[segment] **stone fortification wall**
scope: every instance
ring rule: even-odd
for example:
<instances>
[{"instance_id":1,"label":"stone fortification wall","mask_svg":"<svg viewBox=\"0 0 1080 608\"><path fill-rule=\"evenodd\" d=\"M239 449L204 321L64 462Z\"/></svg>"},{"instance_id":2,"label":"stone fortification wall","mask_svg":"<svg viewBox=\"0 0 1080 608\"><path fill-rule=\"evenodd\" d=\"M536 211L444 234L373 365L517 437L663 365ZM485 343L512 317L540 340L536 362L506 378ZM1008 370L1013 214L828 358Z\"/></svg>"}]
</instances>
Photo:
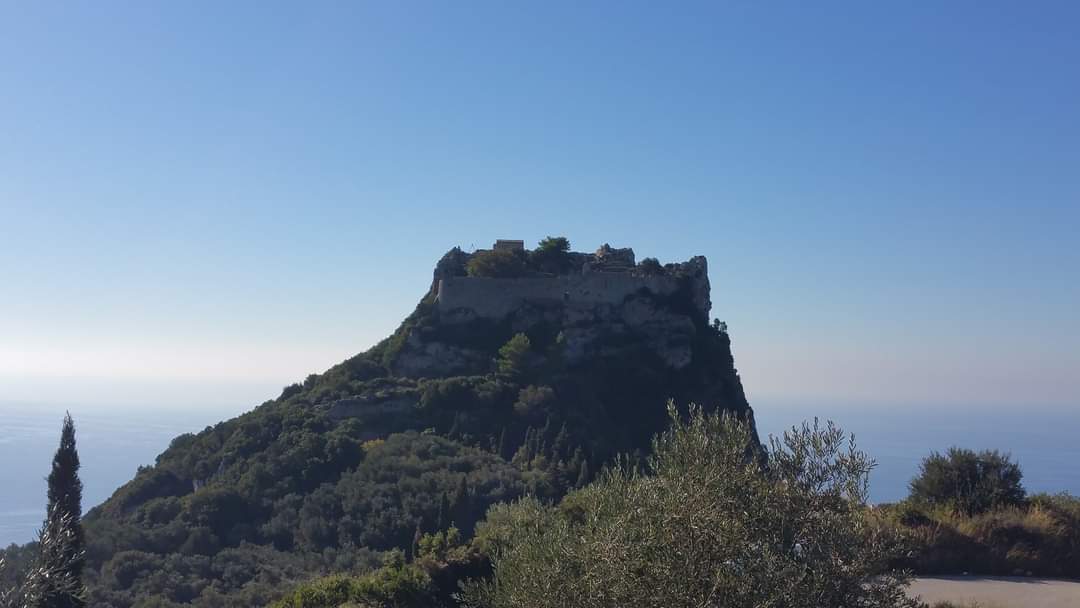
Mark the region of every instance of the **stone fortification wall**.
<instances>
[{"instance_id":1,"label":"stone fortification wall","mask_svg":"<svg viewBox=\"0 0 1080 608\"><path fill-rule=\"evenodd\" d=\"M670 295L679 288L679 280L670 276L645 276L628 273L595 273L531 278L503 278L453 277L440 279L438 287L438 306L441 313L461 308L470 310L479 318L501 319L521 307L526 302L579 306L603 304L619 305L630 295L644 288L658 295Z\"/></svg>"}]
</instances>

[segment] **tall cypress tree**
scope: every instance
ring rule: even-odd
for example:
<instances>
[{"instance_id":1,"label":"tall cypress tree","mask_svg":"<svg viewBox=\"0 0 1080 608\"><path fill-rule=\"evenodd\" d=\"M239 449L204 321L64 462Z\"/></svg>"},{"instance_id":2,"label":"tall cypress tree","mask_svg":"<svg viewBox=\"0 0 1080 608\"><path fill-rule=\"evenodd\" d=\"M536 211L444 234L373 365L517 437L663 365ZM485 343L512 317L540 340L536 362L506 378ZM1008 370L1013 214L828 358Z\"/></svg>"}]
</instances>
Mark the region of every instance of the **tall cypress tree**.
<instances>
[{"instance_id":1,"label":"tall cypress tree","mask_svg":"<svg viewBox=\"0 0 1080 608\"><path fill-rule=\"evenodd\" d=\"M578 476L575 486L577 488L582 488L589 484L590 474L587 460L581 460Z\"/></svg>"},{"instance_id":2,"label":"tall cypress tree","mask_svg":"<svg viewBox=\"0 0 1080 608\"><path fill-rule=\"evenodd\" d=\"M43 538L47 536L62 541L54 541L55 550L43 551L41 557L42 567L63 573L67 584L56 586L45 591L42 605L51 608L82 608L86 605L82 593L81 577L84 563L84 538L81 521L82 484L78 476L80 464L76 446L75 430L73 420L68 412L65 417L62 429L60 444L53 458L52 469L48 478L48 510L42 533Z\"/></svg>"}]
</instances>

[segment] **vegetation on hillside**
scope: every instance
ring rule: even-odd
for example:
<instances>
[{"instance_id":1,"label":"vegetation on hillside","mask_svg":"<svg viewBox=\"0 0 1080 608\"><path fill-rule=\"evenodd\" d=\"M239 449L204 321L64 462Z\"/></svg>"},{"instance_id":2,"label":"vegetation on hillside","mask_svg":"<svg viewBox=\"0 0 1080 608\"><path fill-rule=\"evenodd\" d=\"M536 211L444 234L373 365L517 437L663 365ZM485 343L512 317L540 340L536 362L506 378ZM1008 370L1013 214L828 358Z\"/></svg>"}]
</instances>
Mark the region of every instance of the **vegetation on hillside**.
<instances>
[{"instance_id":1,"label":"vegetation on hillside","mask_svg":"<svg viewBox=\"0 0 1080 608\"><path fill-rule=\"evenodd\" d=\"M970 516L1005 507L1014 507L1022 505L1025 497L1025 491L1021 483L1022 473L1019 465L1011 461L1010 457L995 450L975 451L953 447L944 454L934 452L922 461L919 475L910 482L910 497L912 501L932 507L944 507Z\"/></svg>"},{"instance_id":2,"label":"vegetation on hillside","mask_svg":"<svg viewBox=\"0 0 1080 608\"><path fill-rule=\"evenodd\" d=\"M417 558L408 564L396 563L359 577L330 577L299 586L278 605L282 608L327 608L352 604L379 606L468 606L476 608L609 607L781 606L815 608L826 605L877 607L917 606L902 591L907 578L887 565L904 550L896 535L875 525L865 504L867 475L872 463L832 425L796 428L761 454L752 429L745 421L726 414L707 415L695 408L686 419L670 409L671 428L654 439L651 456L641 462L624 458L587 487L571 493L555 506L532 497L492 507L466 547L455 530L421 539ZM480 571L459 595L451 592L470 569Z\"/></svg>"},{"instance_id":3,"label":"vegetation on hillside","mask_svg":"<svg viewBox=\"0 0 1080 608\"><path fill-rule=\"evenodd\" d=\"M548 236L540 242L534 250L480 250L473 254L465 265L467 276L497 278L512 278L540 274L561 274L571 269L570 242L564 237L554 237Z\"/></svg>"},{"instance_id":4,"label":"vegetation on hillside","mask_svg":"<svg viewBox=\"0 0 1080 608\"><path fill-rule=\"evenodd\" d=\"M912 480L910 497L899 504L886 506L880 510L883 519L908 533L916 549L903 563L921 574L946 574L1017 575L1080 578L1080 498L1063 494L1027 496L1023 488L1021 467L1007 456L995 451L975 451L952 448L945 454L933 453L923 460L919 476Z\"/></svg>"},{"instance_id":5,"label":"vegetation on hillside","mask_svg":"<svg viewBox=\"0 0 1080 608\"><path fill-rule=\"evenodd\" d=\"M188 605L207 607L268 604L296 583L323 574L368 572L383 567L400 550L413 568L418 540L454 526L465 544L490 506L529 496L551 502L584 485L617 453L642 454L667 421L663 405L669 397L742 414L749 411L733 364L728 335L698 318L690 365L670 370L648 348L636 348L632 335L603 336L619 342L619 357L592 357L572 366L563 359L558 323L540 323L521 329L508 324L441 325L430 293L394 334L370 350L285 388L280 396L241 416L174 439L168 449L84 518L86 545L85 579L90 606L109 608ZM395 376L394 363L405 341L414 333L436 334L446 344L466 345L488 357L488 365L471 375L425 378ZM555 266L570 257L566 240L553 237L525 256ZM692 309L689 292L649 303L674 310ZM465 565L449 560L424 572L437 583ZM451 252L439 268L454 276L464 272L465 254Z\"/></svg>"},{"instance_id":6,"label":"vegetation on hillside","mask_svg":"<svg viewBox=\"0 0 1080 608\"><path fill-rule=\"evenodd\" d=\"M502 278L513 278L523 276L527 270L526 257L523 251L494 250L478 251L472 256L466 267L468 275L475 277Z\"/></svg>"},{"instance_id":7,"label":"vegetation on hillside","mask_svg":"<svg viewBox=\"0 0 1080 608\"><path fill-rule=\"evenodd\" d=\"M843 447L834 427L798 429L781 443L761 448L733 361L726 324L701 318L688 288L666 296L636 293L648 306L687 316L692 326L689 365L674 370L626 331L602 332L598 342L619 356L597 355L567 364L562 327L540 314L527 326L490 322L443 326L431 292L393 335L368 351L285 388L280 396L237 418L174 439L167 450L83 519L80 530L76 456L58 454L50 484L51 515L39 543L1 551L0 589L16 588L18 598L34 591L34 571L70 590L81 589L80 566L88 605L107 608L263 606L280 599L282 607L455 605L459 581L474 579L470 602L486 606L513 605L515 594L539 590L528 585L557 582L589 602L599 588L624 599L644 588L674 588L688 573L740 602L761 599L794 606L808 593L842 602L859 594L852 581L869 581L876 594L861 606L894 605L897 577L867 578L887 571L885 559L926 572L969 570L1070 574L1078 556L1076 499L1024 496L1018 468L1000 454L955 452L929 458L908 502L866 518L864 455ZM395 364L410 338L420 334L481 353L480 363L466 375L417 378L395 375ZM576 262L565 239L550 236L535 250L519 254L529 272L554 272ZM684 584L680 596L651 595L657 606L702 601L705 587ZM473 259L459 250L448 253L435 272L459 277ZM688 422L664 409L666 400L704 405ZM918 540L918 549L902 559L895 552L896 529ZM649 274L676 269L646 258L637 271ZM74 590L67 607L81 605Z\"/></svg>"}]
</instances>

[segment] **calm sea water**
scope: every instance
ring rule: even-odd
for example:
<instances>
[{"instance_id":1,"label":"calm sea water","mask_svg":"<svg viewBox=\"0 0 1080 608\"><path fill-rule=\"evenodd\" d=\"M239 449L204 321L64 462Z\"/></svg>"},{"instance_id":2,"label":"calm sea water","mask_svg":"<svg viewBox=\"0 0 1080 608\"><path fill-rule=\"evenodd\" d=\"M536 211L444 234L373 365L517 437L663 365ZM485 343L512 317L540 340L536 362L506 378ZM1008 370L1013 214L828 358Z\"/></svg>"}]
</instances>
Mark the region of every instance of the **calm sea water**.
<instances>
[{"instance_id":1,"label":"calm sea water","mask_svg":"<svg viewBox=\"0 0 1080 608\"><path fill-rule=\"evenodd\" d=\"M893 502L906 497L908 489L907 484L917 473L921 460L932 451L944 451L951 446L975 449L996 449L1010 453L1021 466L1024 476L1023 483L1029 492L1069 493L1080 496L1080 407L1057 407L895 406L891 407L817 406L758 403L754 407L759 433L763 439L770 434L778 436L795 425L815 417L836 422L846 433L854 433L858 449L866 452L878 463L871 475L871 499L875 502Z\"/></svg>"},{"instance_id":2,"label":"calm sea water","mask_svg":"<svg viewBox=\"0 0 1080 608\"><path fill-rule=\"evenodd\" d=\"M900 500L921 459L931 450L943 450L952 445L975 448L995 448L1011 452L1023 467L1025 484L1029 491L1068 492L1080 495L1080 408L880 407L823 407L756 402L755 407L760 435L777 434L813 416L836 421L844 430L855 434L859 446L879 462L871 477L872 499L877 502ZM151 464L177 434L193 432L242 412L244 408L208 410L82 408L67 405L76 421L84 487L84 508L101 503L120 485L131 478L139 465ZM42 520L47 476L66 407L0 403L0 546L32 540Z\"/></svg>"},{"instance_id":3,"label":"calm sea water","mask_svg":"<svg viewBox=\"0 0 1080 608\"><path fill-rule=\"evenodd\" d=\"M200 430L221 420L239 414L244 408L213 410L190 410L151 408L119 408L29 404L0 402L0 547L16 542L21 543L34 539L43 519L46 490L46 479L51 467L51 458L57 447L65 410L70 410L76 425L76 433L81 463L80 476L84 485L84 510L103 502L121 485L132 478L139 466L152 464L175 436Z\"/></svg>"}]
</instances>

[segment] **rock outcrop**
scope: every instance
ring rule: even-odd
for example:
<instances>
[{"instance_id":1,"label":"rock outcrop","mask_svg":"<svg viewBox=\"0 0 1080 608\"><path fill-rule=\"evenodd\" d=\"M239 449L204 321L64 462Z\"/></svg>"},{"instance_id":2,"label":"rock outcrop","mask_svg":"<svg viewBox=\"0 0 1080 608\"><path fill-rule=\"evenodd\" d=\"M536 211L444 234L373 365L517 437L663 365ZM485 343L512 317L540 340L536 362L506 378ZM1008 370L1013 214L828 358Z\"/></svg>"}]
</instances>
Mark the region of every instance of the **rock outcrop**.
<instances>
[{"instance_id":1,"label":"rock outcrop","mask_svg":"<svg viewBox=\"0 0 1080 608\"><path fill-rule=\"evenodd\" d=\"M690 364L696 334L707 325L711 303L706 259L700 256L683 263L651 268L635 266L633 249L614 249L605 244L594 254L566 252L567 270L559 274L533 273L511 278L468 277L465 270L472 255L454 248L436 264L432 286L421 306L426 306L424 318L401 337L400 348L389 363L395 375L418 378L489 372L495 349L513 334L521 333L555 341L550 350L571 366L593 359L625 356L628 349L647 349L665 366L678 370Z\"/></svg>"}]
</instances>

